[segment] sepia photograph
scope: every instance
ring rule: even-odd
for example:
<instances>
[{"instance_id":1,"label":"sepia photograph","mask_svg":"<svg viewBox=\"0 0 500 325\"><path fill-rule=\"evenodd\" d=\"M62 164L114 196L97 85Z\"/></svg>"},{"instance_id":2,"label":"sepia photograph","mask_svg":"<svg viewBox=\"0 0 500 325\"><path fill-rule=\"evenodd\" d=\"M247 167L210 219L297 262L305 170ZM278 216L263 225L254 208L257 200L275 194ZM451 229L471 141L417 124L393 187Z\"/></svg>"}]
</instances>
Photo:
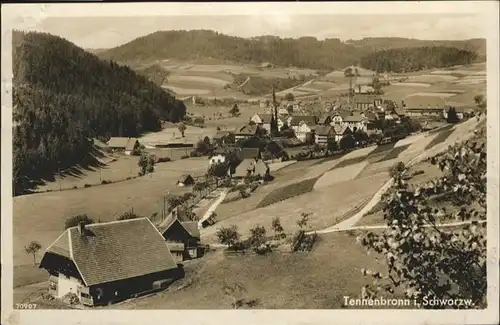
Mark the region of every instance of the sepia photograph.
<instances>
[{"instance_id":1,"label":"sepia photograph","mask_svg":"<svg viewBox=\"0 0 500 325\"><path fill-rule=\"evenodd\" d=\"M88 323L117 324L165 322L164 313L184 324L206 324L252 316L255 323L330 323L344 319L346 323L375 323L374 314L392 324L495 324L499 322L498 300L498 139L498 2L409 2L401 3L227 3L15 4L2 6L2 324Z\"/></svg>"}]
</instances>

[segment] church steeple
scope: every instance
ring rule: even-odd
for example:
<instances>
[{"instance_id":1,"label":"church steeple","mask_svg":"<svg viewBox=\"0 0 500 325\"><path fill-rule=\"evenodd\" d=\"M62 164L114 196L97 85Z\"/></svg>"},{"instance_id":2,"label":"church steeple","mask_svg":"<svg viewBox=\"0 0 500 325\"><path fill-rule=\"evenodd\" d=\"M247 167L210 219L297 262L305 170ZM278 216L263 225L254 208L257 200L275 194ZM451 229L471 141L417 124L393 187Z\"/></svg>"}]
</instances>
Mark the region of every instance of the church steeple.
<instances>
[{"instance_id":1,"label":"church steeple","mask_svg":"<svg viewBox=\"0 0 500 325\"><path fill-rule=\"evenodd\" d=\"M277 111L277 106L275 90L274 83L272 86L272 109L271 128L271 134L277 134L279 130L278 131L278 127L277 118L278 118Z\"/></svg>"}]
</instances>

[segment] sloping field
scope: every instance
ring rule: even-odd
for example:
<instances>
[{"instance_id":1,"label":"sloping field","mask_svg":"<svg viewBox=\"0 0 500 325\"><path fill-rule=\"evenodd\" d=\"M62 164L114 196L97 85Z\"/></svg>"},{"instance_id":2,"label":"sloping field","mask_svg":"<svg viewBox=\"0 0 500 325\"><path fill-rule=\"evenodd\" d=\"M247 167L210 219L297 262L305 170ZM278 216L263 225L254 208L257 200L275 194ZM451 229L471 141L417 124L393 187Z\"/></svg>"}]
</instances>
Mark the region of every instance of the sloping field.
<instances>
[{"instance_id":1,"label":"sloping field","mask_svg":"<svg viewBox=\"0 0 500 325\"><path fill-rule=\"evenodd\" d=\"M376 193L379 189L387 180L387 174L381 174L368 178L356 179L336 184L332 186L297 196L292 200L286 200L272 205L238 214L231 218L223 220L211 227L201 229L202 241L209 243L218 242L215 233L221 227L227 227L231 225L237 225L239 233L245 236L249 234L249 230L256 225L261 225L270 230L272 219L275 217L279 217L285 232L290 233L297 229L296 221L300 219L301 212L311 213L308 223L311 230L324 228L334 224L360 202Z\"/></svg>"},{"instance_id":2,"label":"sloping field","mask_svg":"<svg viewBox=\"0 0 500 325\"><path fill-rule=\"evenodd\" d=\"M433 147L438 144L443 142L452 134L454 130L453 129L449 129L441 132L436 135L425 148L425 150L431 149Z\"/></svg>"},{"instance_id":3,"label":"sloping field","mask_svg":"<svg viewBox=\"0 0 500 325\"><path fill-rule=\"evenodd\" d=\"M336 167L332 170L324 174L318 179L314 185L314 190L317 190L331 186L335 184L344 182L352 180L358 176L358 174L369 164L367 161L348 165L344 167Z\"/></svg>"},{"instance_id":4,"label":"sloping field","mask_svg":"<svg viewBox=\"0 0 500 325\"><path fill-rule=\"evenodd\" d=\"M159 213L162 208L163 197L169 193L174 194L181 194L187 192L188 188L177 187L176 182L181 175L187 172L192 172L197 175L206 172L207 162L205 158L191 158L187 160L182 160L159 164L155 168L155 173L128 181L93 187L57 192L51 192L13 197L13 237L14 265L32 264L32 257L24 253L24 247L31 240L39 241L42 246L42 251L58 237L64 229L64 221L69 217L85 213L96 221L114 221L121 214L133 208L135 213L139 215L149 216L155 212Z\"/></svg>"},{"instance_id":5,"label":"sloping field","mask_svg":"<svg viewBox=\"0 0 500 325\"><path fill-rule=\"evenodd\" d=\"M171 90L172 91L177 95L180 96L203 95L207 95L211 93L211 90L207 89L181 87L169 85L165 85L161 87Z\"/></svg>"},{"instance_id":6,"label":"sloping field","mask_svg":"<svg viewBox=\"0 0 500 325\"><path fill-rule=\"evenodd\" d=\"M433 83L444 82L448 82L453 81L458 79L457 77L450 75L444 75L426 74L428 75L423 75L413 76L409 79L413 82L422 83L428 83L432 84Z\"/></svg>"},{"instance_id":7,"label":"sloping field","mask_svg":"<svg viewBox=\"0 0 500 325\"><path fill-rule=\"evenodd\" d=\"M191 86L199 84L204 85L218 87L222 87L232 82L224 79L214 78L216 77L201 76L183 75L176 74L169 76L168 80L169 84L188 84Z\"/></svg>"},{"instance_id":8,"label":"sloping field","mask_svg":"<svg viewBox=\"0 0 500 325\"><path fill-rule=\"evenodd\" d=\"M400 146L393 149L386 155L380 160L377 162L382 162L388 160L396 159L402 152L409 148L410 144L405 145L401 146Z\"/></svg>"},{"instance_id":9,"label":"sloping field","mask_svg":"<svg viewBox=\"0 0 500 325\"><path fill-rule=\"evenodd\" d=\"M307 193L313 190L314 185L316 182L316 178L311 178L294 183L274 190L267 195L257 206L257 208L265 207L276 203L285 200Z\"/></svg>"},{"instance_id":10,"label":"sloping field","mask_svg":"<svg viewBox=\"0 0 500 325\"><path fill-rule=\"evenodd\" d=\"M140 298L103 308L123 309L228 309L231 305L231 298L224 295L223 286L227 284L242 283L247 290L244 298L259 300L256 308L269 309L324 309L341 308L344 303L344 296L357 297L362 289L359 289L370 281L361 274L362 267L384 272L385 266L376 261L374 256L367 256L362 246L356 243L356 235L343 233L321 234L313 250L307 254L297 254L273 253L263 256L249 254L241 255L223 255L219 252L210 253L201 259L186 264L186 278L174 284L173 288L184 286L181 290L168 290L152 296Z\"/></svg>"},{"instance_id":11,"label":"sloping field","mask_svg":"<svg viewBox=\"0 0 500 325\"><path fill-rule=\"evenodd\" d=\"M412 87L429 87L432 85L428 83L418 82L394 82L390 84L392 85L390 86L395 86Z\"/></svg>"}]
</instances>

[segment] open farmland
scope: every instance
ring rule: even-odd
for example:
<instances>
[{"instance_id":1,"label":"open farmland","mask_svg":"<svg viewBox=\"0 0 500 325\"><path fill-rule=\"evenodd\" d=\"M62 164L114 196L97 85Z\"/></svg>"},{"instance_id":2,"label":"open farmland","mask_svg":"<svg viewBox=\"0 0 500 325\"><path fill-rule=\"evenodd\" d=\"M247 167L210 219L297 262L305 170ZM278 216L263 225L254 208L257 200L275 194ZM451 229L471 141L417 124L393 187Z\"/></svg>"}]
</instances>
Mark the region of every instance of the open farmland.
<instances>
[{"instance_id":1,"label":"open farmland","mask_svg":"<svg viewBox=\"0 0 500 325\"><path fill-rule=\"evenodd\" d=\"M357 234L321 234L313 251L306 255L300 254L272 253L266 256L260 256L251 254L241 255L225 255L219 251L210 253L202 260L186 263L186 278L177 283L170 289L150 297L145 297L113 306L110 308L127 309L207 309L230 309L231 298L224 296L222 285L241 282L248 292L243 296L248 300L257 300L256 308L276 309L291 308L343 308L344 295L357 296L368 280L361 273L361 268L371 268L382 272L385 266L376 261L374 257L367 256L364 250L355 240ZM311 299L303 299L304 295Z\"/></svg>"},{"instance_id":2,"label":"open farmland","mask_svg":"<svg viewBox=\"0 0 500 325\"><path fill-rule=\"evenodd\" d=\"M19 265L32 263L32 257L24 253L23 247L27 244L26 240L38 240L44 249L56 239L64 229L64 221L69 217L79 214L86 213L96 221L100 220L103 222L116 220L119 215L132 209L136 214L148 216L155 212L160 213L162 209L163 196L169 194L182 194L191 189L176 187L176 182L181 175L189 171L196 175L204 173L207 165L206 158L190 158L190 159L158 164L152 174L123 182L81 189L18 196L13 199L13 230L14 264Z\"/></svg>"},{"instance_id":3,"label":"open farmland","mask_svg":"<svg viewBox=\"0 0 500 325\"><path fill-rule=\"evenodd\" d=\"M285 200L268 206L251 210L244 213L236 213L230 218L221 221L210 227L201 230L202 240L208 243L216 242L215 232L221 227L226 227L232 225L236 225L240 233L244 236L248 235L250 229L256 225L261 225L270 230L272 218L279 217L286 233L290 233L298 229L296 223L302 212L311 214L309 218L308 226L311 230L320 229L330 226L342 220L349 211L360 202L374 195L379 188L387 181L388 174L381 174L364 179L356 179L335 184L331 186L296 196L292 199Z\"/></svg>"}]
</instances>

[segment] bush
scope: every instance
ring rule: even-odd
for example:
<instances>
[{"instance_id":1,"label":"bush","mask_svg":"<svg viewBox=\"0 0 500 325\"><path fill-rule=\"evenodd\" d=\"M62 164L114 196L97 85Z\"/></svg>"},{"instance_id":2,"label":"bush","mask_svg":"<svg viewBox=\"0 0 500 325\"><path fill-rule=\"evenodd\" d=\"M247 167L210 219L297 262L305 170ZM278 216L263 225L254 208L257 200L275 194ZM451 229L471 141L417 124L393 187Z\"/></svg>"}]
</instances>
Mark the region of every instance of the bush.
<instances>
[{"instance_id":1,"label":"bush","mask_svg":"<svg viewBox=\"0 0 500 325\"><path fill-rule=\"evenodd\" d=\"M171 160L171 158L169 157L158 157L157 159L157 163L168 162L172 161Z\"/></svg>"},{"instance_id":2,"label":"bush","mask_svg":"<svg viewBox=\"0 0 500 325\"><path fill-rule=\"evenodd\" d=\"M111 182L112 181L102 180L101 183L101 184L105 185L103 184L110 184Z\"/></svg>"},{"instance_id":3,"label":"bush","mask_svg":"<svg viewBox=\"0 0 500 325\"><path fill-rule=\"evenodd\" d=\"M187 155L183 155L183 157L182 155L180 159L187 159L191 156Z\"/></svg>"},{"instance_id":4,"label":"bush","mask_svg":"<svg viewBox=\"0 0 500 325\"><path fill-rule=\"evenodd\" d=\"M75 189L79 188L76 186L71 187L74 189Z\"/></svg>"},{"instance_id":5,"label":"bush","mask_svg":"<svg viewBox=\"0 0 500 325\"><path fill-rule=\"evenodd\" d=\"M85 225L94 223L94 220L86 215L87 214L80 214L82 215L78 215L68 218L65 222L65 229L67 229L78 225L81 223L83 223Z\"/></svg>"},{"instance_id":6,"label":"bush","mask_svg":"<svg viewBox=\"0 0 500 325\"><path fill-rule=\"evenodd\" d=\"M91 184L84 184L84 188L88 188L92 186Z\"/></svg>"}]
</instances>

